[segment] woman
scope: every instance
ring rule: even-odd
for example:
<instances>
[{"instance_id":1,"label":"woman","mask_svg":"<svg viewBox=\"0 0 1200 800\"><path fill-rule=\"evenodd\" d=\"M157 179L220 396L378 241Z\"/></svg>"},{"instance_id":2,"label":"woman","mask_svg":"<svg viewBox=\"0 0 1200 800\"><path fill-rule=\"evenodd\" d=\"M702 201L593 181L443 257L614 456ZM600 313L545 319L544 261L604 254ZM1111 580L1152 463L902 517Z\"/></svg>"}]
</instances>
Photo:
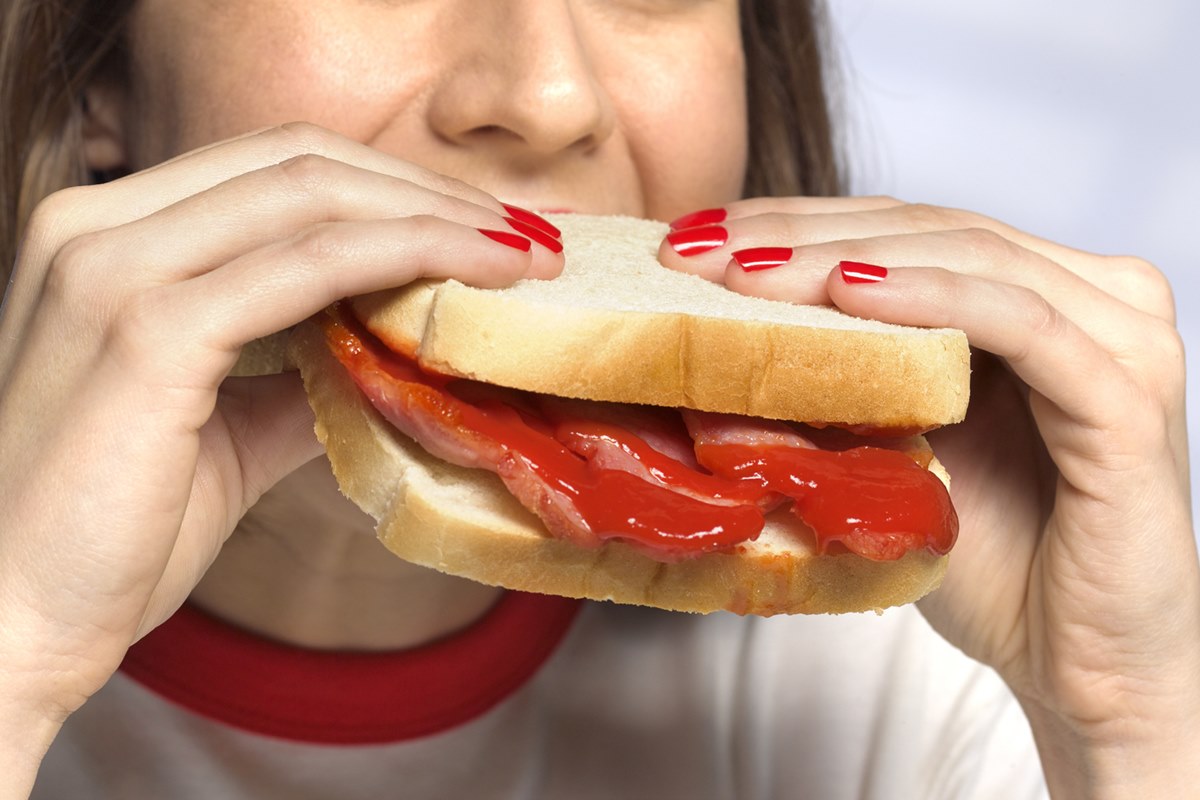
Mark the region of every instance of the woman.
<instances>
[{"instance_id":1,"label":"woman","mask_svg":"<svg viewBox=\"0 0 1200 800\"><path fill-rule=\"evenodd\" d=\"M723 280L734 290L798 302L832 302L850 313L906 324L961 327L980 351L970 418L935 443L953 475L964 531L945 585L920 610L947 641L997 671L1027 716L1049 788L1058 796L1175 797L1200 780L1200 588L1187 494L1181 355L1169 286L1146 263L1079 253L972 214L881 199L818 199L836 188L812 19L798 2L525 0L400 3L163 0L117 3L12 1L3 30L5 262L15 264L0 329L0 514L0 695L5 793L234 796L378 794L382 783L403 796L755 796L1012 796L1023 756L1010 705L981 671L928 640L910 609L876 620L702 621L615 609L538 607L520 620L532 639L477 656L471 680L483 684L508 650L553 646L573 626L555 660L528 668L517 694L477 697L468 685L449 688L490 713L430 711L441 723L372 734L329 730L352 715L356 689L342 685L346 706L280 730L234 721L229 698L206 719L178 711L118 669L129 648L189 599L215 638L167 639L148 668L170 685L207 651L181 647L245 635L283 672L314 653L426 651L430 642L469 640L513 603L495 591L378 557L369 522L339 499L311 434L311 418L294 375L226 379L245 343L300 321L336 298L437 275L489 286L557 274L561 260L551 247L510 248L478 231L505 229L506 204L673 219L698 209L723 209L727 245L695 256L663 247L663 264ZM729 265L732 250L763 244L795 246L789 262L752 275ZM416 670L397 714L446 693L435 672ZM879 266L874 283L846 282L831 266L846 258ZM371 677L365 707L384 689Z\"/></svg>"}]
</instances>

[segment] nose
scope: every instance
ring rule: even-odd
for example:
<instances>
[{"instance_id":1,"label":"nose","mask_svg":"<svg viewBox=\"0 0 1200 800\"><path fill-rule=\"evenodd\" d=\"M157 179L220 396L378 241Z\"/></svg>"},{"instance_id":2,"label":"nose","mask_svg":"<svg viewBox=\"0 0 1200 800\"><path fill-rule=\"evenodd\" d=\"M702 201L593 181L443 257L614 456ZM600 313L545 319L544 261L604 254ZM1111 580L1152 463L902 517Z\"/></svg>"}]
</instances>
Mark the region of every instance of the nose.
<instances>
[{"instance_id":1,"label":"nose","mask_svg":"<svg viewBox=\"0 0 1200 800\"><path fill-rule=\"evenodd\" d=\"M450 46L454 54L453 65L435 87L429 105L430 124L440 137L460 146L497 146L507 150L509 158L539 158L571 150L591 151L609 137L616 123L612 103L598 79L585 27L578 22L571 0L489 0L470 3L470 17L458 26Z\"/></svg>"}]
</instances>

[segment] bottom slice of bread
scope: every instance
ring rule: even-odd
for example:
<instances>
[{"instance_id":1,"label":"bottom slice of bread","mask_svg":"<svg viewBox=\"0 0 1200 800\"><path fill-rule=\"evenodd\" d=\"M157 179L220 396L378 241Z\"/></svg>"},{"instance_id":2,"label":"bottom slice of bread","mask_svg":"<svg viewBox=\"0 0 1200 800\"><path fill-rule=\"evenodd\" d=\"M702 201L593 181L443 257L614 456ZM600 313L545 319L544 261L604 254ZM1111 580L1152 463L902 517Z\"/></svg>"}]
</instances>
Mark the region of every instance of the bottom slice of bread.
<instances>
[{"instance_id":1,"label":"bottom slice of bread","mask_svg":"<svg viewBox=\"0 0 1200 800\"><path fill-rule=\"evenodd\" d=\"M658 562L617 541L587 550L546 534L539 520L513 499L497 476L485 471L460 468L435 459L377 414L326 346L319 327L306 322L292 337L291 357L300 368L316 418L316 434L326 448L335 476L347 497L378 520L378 535L385 546L402 559L454 575L510 589L703 613L726 609L740 614L835 613L877 610L914 601L940 585L947 559L919 550L893 562L874 562L852 554L820 555L814 553L798 520L786 510L772 515L761 537L728 553L715 553L672 563Z\"/></svg>"}]
</instances>

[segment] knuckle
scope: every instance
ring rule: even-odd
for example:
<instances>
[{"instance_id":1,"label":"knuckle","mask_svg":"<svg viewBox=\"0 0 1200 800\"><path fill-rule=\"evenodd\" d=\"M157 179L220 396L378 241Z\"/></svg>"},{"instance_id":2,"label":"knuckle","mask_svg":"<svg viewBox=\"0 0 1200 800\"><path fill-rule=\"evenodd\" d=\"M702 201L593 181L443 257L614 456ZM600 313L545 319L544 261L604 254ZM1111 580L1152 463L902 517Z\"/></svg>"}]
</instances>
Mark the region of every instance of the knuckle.
<instances>
[{"instance_id":1,"label":"knuckle","mask_svg":"<svg viewBox=\"0 0 1200 800\"><path fill-rule=\"evenodd\" d=\"M290 245L295 262L302 264L319 264L337 258L345 253L346 245L339 233L340 227L334 223L320 223L308 227L294 236Z\"/></svg>"},{"instance_id":2,"label":"knuckle","mask_svg":"<svg viewBox=\"0 0 1200 800\"><path fill-rule=\"evenodd\" d=\"M428 233L432 232L434 228L443 226L445 223L439 216L429 213L412 214L408 219L408 223L419 233Z\"/></svg>"},{"instance_id":3,"label":"knuckle","mask_svg":"<svg viewBox=\"0 0 1200 800\"><path fill-rule=\"evenodd\" d=\"M914 230L923 231L950 230L966 227L961 218L962 213L947 208L926 203L914 203L904 206L904 212L909 218L910 224Z\"/></svg>"},{"instance_id":4,"label":"knuckle","mask_svg":"<svg viewBox=\"0 0 1200 800\"><path fill-rule=\"evenodd\" d=\"M131 356L143 353L142 348L134 352L128 345L135 337L120 335L130 319L141 320L157 308L157 303L145 296L154 289L144 282L114 278L115 266L109 255L113 248L104 232L91 232L74 237L58 251L48 266L44 287L44 295L49 308L55 308L61 322L72 335L103 342L107 350L121 356ZM139 340L143 348L156 338L147 334ZM137 362L127 357L122 363L132 366Z\"/></svg>"},{"instance_id":5,"label":"knuckle","mask_svg":"<svg viewBox=\"0 0 1200 800\"><path fill-rule=\"evenodd\" d=\"M972 258L982 263L1004 263L1019 260L1019 254L1017 245L992 229L980 226L966 227L957 233L963 246Z\"/></svg>"},{"instance_id":6,"label":"knuckle","mask_svg":"<svg viewBox=\"0 0 1200 800\"><path fill-rule=\"evenodd\" d=\"M430 172L426 186L430 190L452 197L466 200L481 206L487 207L498 202L488 193L459 179L436 172Z\"/></svg>"},{"instance_id":7,"label":"knuckle","mask_svg":"<svg viewBox=\"0 0 1200 800\"><path fill-rule=\"evenodd\" d=\"M92 187L76 186L58 190L41 200L34 208L25 226L24 235L26 241L36 247L53 246L56 242L66 242L71 236L80 212L90 204L91 200Z\"/></svg>"},{"instance_id":8,"label":"knuckle","mask_svg":"<svg viewBox=\"0 0 1200 800\"><path fill-rule=\"evenodd\" d=\"M407 218L406 223L411 232L411 237L420 241L433 242L444 236L446 229L446 222L434 214L418 214Z\"/></svg>"},{"instance_id":9,"label":"knuckle","mask_svg":"<svg viewBox=\"0 0 1200 800\"><path fill-rule=\"evenodd\" d=\"M1109 270L1114 276L1121 288L1122 295L1133 304L1167 320L1175 320L1175 298L1173 288L1165 274L1148 261L1134 257L1121 256L1108 258Z\"/></svg>"},{"instance_id":10,"label":"knuckle","mask_svg":"<svg viewBox=\"0 0 1200 800\"><path fill-rule=\"evenodd\" d=\"M336 162L322 155L311 152L306 152L291 157L279 163L276 168L286 181L297 188L302 193L308 195L321 193L329 186Z\"/></svg>"},{"instance_id":11,"label":"knuckle","mask_svg":"<svg viewBox=\"0 0 1200 800\"><path fill-rule=\"evenodd\" d=\"M1026 312L1026 331L1031 341L1050 340L1055 338L1062 333L1067 323L1066 318L1048 299L1036 291L1022 287L1020 291L1024 294L1024 301Z\"/></svg>"},{"instance_id":12,"label":"knuckle","mask_svg":"<svg viewBox=\"0 0 1200 800\"><path fill-rule=\"evenodd\" d=\"M264 134L281 152L294 154L315 153L328 153L334 149L339 136L329 129L307 122L298 121L285 123L269 129Z\"/></svg>"}]
</instances>

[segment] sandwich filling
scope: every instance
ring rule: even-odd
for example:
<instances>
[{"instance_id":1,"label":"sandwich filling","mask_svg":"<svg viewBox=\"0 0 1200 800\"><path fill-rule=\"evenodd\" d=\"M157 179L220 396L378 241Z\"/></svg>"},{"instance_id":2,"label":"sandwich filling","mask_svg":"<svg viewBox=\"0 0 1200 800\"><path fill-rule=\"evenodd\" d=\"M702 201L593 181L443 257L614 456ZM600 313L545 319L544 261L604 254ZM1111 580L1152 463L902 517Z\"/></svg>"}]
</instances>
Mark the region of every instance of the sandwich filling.
<instances>
[{"instance_id":1,"label":"sandwich filling","mask_svg":"<svg viewBox=\"0 0 1200 800\"><path fill-rule=\"evenodd\" d=\"M920 437L871 438L734 415L561 399L430 373L406 356L388 349L340 305L321 316L327 345L375 409L394 426L433 455L453 464L495 472L515 498L542 521L549 534L585 547L598 547L610 540L623 541L657 560L669 562L716 552L731 552L760 535L767 513L788 503L798 520L797 531L818 553L851 552L871 560L890 561L920 548L944 556L956 541L958 521L946 488L927 468L931 455Z\"/></svg>"}]
</instances>

